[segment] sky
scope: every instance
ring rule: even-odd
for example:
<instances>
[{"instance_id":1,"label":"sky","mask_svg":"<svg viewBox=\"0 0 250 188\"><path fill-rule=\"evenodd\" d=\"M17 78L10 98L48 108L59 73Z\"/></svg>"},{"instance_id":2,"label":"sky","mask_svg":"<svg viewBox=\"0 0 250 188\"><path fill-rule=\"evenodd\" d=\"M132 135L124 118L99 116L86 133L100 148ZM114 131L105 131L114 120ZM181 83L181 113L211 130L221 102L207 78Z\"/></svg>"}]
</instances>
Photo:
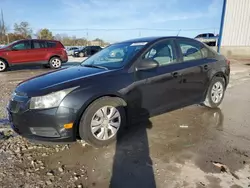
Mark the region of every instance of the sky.
<instances>
[{"instance_id":1,"label":"sky","mask_svg":"<svg viewBox=\"0 0 250 188\"><path fill-rule=\"evenodd\" d=\"M38 0L0 0L0 7L3 11L6 24L10 32L12 32L14 23L18 23L22 21L27 21L30 25L34 33L43 28L49 28L54 34L66 34L69 36L84 37L89 39L100 38L110 42L114 42L134 38L150 36L176 36L179 32L179 36L195 37L199 33L207 32L218 33L219 31L222 8L223 0Z\"/></svg>"}]
</instances>

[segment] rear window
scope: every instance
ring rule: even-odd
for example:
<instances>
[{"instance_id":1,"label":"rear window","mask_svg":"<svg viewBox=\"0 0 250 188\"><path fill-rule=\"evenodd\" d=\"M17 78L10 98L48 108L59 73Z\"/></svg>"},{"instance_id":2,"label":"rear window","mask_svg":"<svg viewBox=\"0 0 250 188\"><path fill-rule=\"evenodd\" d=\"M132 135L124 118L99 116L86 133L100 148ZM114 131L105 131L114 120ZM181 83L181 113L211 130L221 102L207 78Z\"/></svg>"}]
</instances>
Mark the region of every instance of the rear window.
<instances>
[{"instance_id":1,"label":"rear window","mask_svg":"<svg viewBox=\"0 0 250 188\"><path fill-rule=\"evenodd\" d=\"M48 48L52 48L56 47L56 42L48 41L47 44Z\"/></svg>"}]
</instances>

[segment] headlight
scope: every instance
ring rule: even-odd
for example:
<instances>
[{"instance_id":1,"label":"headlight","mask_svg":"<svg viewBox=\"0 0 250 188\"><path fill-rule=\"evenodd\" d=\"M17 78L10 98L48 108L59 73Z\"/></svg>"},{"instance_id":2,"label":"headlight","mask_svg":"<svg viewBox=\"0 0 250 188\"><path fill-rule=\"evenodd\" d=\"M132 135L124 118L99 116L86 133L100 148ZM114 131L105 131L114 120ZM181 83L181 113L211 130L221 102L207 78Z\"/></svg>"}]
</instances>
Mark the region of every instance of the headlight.
<instances>
[{"instance_id":1,"label":"headlight","mask_svg":"<svg viewBox=\"0 0 250 188\"><path fill-rule=\"evenodd\" d=\"M47 95L35 97L32 97L30 101L30 109L42 109L51 108L59 106L59 105L66 95L67 95L72 91L78 87L73 87L75 88L71 88L55 92Z\"/></svg>"}]
</instances>

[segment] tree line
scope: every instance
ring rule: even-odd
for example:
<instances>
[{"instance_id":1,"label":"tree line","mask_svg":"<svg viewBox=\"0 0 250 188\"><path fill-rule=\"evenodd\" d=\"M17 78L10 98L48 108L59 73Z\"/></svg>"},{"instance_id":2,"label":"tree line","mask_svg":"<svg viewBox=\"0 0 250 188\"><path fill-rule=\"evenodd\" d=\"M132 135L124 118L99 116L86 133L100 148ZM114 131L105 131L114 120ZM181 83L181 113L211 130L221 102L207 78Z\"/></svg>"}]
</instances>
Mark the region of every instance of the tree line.
<instances>
[{"instance_id":1,"label":"tree line","mask_svg":"<svg viewBox=\"0 0 250 188\"><path fill-rule=\"evenodd\" d=\"M15 23L13 28L13 32L7 32L8 30L5 24L3 17L3 13L1 11L0 28L0 44L7 44L17 40L24 39L31 39L33 36L38 39L58 40L62 42L64 46L79 46L96 45L105 46L109 44L109 43L104 41L104 40L97 38L93 40L87 40L86 38L82 37L83 38L78 38L75 36L69 36L66 34L57 34L53 35L52 31L46 28L41 29L34 34L28 22L25 22Z\"/></svg>"}]
</instances>

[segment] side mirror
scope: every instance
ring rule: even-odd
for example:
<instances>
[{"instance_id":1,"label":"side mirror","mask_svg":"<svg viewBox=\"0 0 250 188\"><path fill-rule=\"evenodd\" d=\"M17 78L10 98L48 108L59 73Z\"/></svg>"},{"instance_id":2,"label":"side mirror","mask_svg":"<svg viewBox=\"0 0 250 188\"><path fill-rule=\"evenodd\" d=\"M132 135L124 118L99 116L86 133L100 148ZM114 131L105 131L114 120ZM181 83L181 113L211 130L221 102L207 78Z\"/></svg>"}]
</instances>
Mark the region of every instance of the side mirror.
<instances>
[{"instance_id":1,"label":"side mirror","mask_svg":"<svg viewBox=\"0 0 250 188\"><path fill-rule=\"evenodd\" d=\"M139 63L136 68L136 71L141 71L153 69L158 67L159 65L160 64L156 61L152 59L144 59L140 62Z\"/></svg>"}]
</instances>

